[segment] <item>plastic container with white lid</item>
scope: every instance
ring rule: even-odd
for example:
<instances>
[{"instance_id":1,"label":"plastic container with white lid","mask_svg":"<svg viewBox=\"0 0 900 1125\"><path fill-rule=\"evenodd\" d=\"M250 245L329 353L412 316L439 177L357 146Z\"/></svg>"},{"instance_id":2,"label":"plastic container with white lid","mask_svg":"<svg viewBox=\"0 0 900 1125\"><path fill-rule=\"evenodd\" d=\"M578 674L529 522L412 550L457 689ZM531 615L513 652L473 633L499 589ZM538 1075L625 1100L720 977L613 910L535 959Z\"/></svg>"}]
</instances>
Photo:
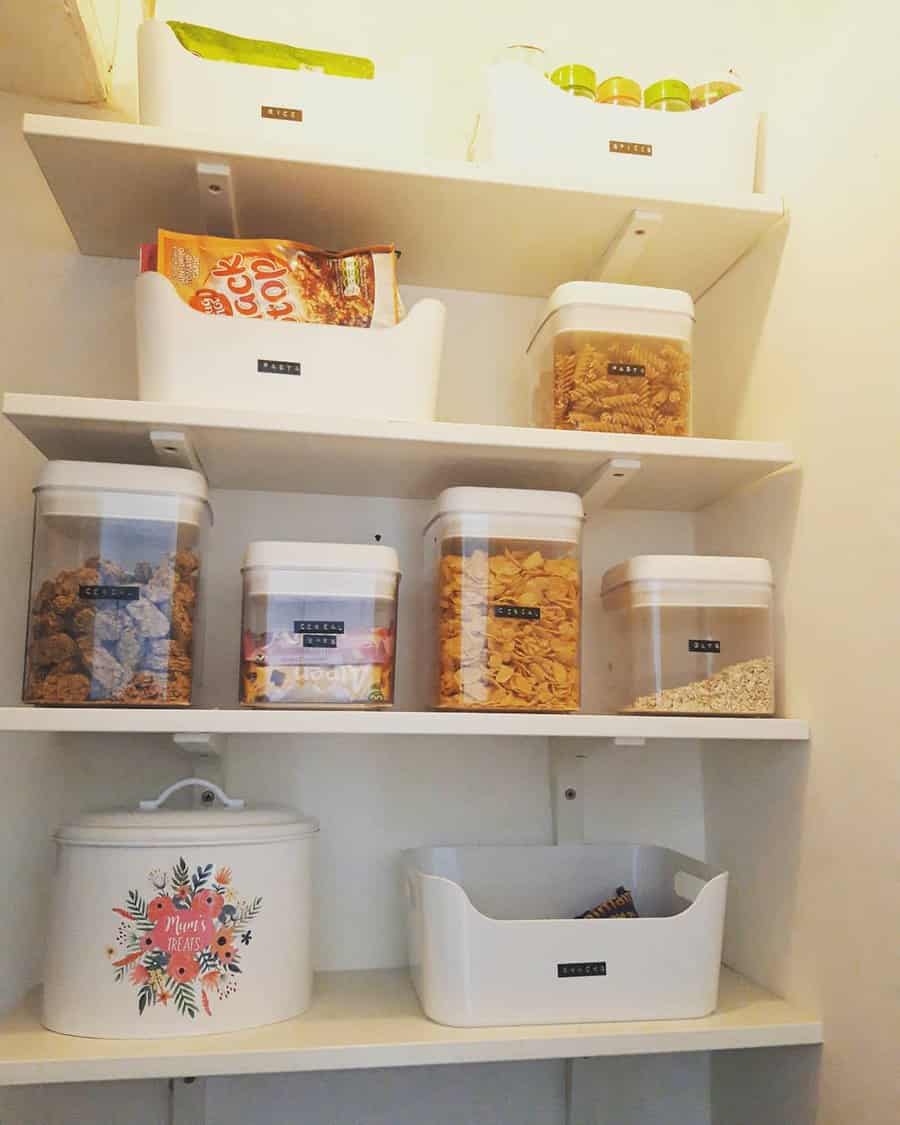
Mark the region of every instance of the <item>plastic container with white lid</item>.
<instances>
[{"instance_id":1,"label":"plastic container with white lid","mask_svg":"<svg viewBox=\"0 0 900 1125\"><path fill-rule=\"evenodd\" d=\"M602 577L603 608L613 615L614 640L609 649L613 691L619 710L626 713L708 715L773 716L775 712L773 628L772 616L773 582L771 567L766 559L705 556L639 556L610 569Z\"/></svg>"},{"instance_id":2,"label":"plastic container with white lid","mask_svg":"<svg viewBox=\"0 0 900 1125\"><path fill-rule=\"evenodd\" d=\"M695 306L689 294L676 290L598 282L571 282L561 285L550 295L528 349L533 424L547 428L683 436L691 433L691 347Z\"/></svg>"},{"instance_id":3,"label":"plastic container with white lid","mask_svg":"<svg viewBox=\"0 0 900 1125\"><path fill-rule=\"evenodd\" d=\"M202 551L210 518L207 483L201 473L176 468L53 460L45 465L36 483L30 606L23 699L27 704L169 706L190 704L196 663Z\"/></svg>"},{"instance_id":4,"label":"plastic container with white lid","mask_svg":"<svg viewBox=\"0 0 900 1125\"><path fill-rule=\"evenodd\" d=\"M160 1038L232 1031L295 1017L309 1006L312 982L310 945L312 848L319 822L284 807L246 808L207 780L192 778L180 781L137 809L86 814L58 830L56 863L48 934L42 1017L45 1027L66 1034L107 1038ZM200 790L218 802L192 809L160 808L172 795L185 788Z\"/></svg>"},{"instance_id":5,"label":"plastic container with white lid","mask_svg":"<svg viewBox=\"0 0 900 1125\"><path fill-rule=\"evenodd\" d=\"M584 514L580 496L571 493L512 489L450 488L439 495L434 515L425 528L426 570L433 578L433 616L427 617L428 647L434 658L430 704L437 709L507 711L578 711L580 704L580 629L581 595L580 539Z\"/></svg>"},{"instance_id":6,"label":"plastic container with white lid","mask_svg":"<svg viewBox=\"0 0 900 1125\"><path fill-rule=\"evenodd\" d=\"M399 557L393 548L377 545L257 541L248 545L243 564L243 604L240 703L253 707L345 707L378 708L393 705L394 695Z\"/></svg>"}]
</instances>

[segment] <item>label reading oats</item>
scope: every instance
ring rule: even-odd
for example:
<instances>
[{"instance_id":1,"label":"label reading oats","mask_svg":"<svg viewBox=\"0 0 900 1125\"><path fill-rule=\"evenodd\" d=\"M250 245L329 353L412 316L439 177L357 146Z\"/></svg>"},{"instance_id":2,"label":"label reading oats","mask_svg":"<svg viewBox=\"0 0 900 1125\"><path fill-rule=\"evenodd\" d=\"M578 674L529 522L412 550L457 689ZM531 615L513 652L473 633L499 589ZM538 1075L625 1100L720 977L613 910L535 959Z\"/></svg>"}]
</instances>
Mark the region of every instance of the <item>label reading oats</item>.
<instances>
[{"instance_id":1,"label":"label reading oats","mask_svg":"<svg viewBox=\"0 0 900 1125\"><path fill-rule=\"evenodd\" d=\"M140 587L136 585L80 585L79 590L79 595L81 599L90 601L95 600L135 601L139 599Z\"/></svg>"},{"instance_id":2,"label":"label reading oats","mask_svg":"<svg viewBox=\"0 0 900 1125\"><path fill-rule=\"evenodd\" d=\"M303 635L303 648L322 648L335 649L337 646L337 636L324 634L307 633Z\"/></svg>"},{"instance_id":3,"label":"label reading oats","mask_svg":"<svg viewBox=\"0 0 900 1125\"><path fill-rule=\"evenodd\" d=\"M639 364L615 362L611 362L607 364L607 374L617 376L646 376L646 369L644 365Z\"/></svg>"},{"instance_id":4,"label":"label reading oats","mask_svg":"<svg viewBox=\"0 0 900 1125\"><path fill-rule=\"evenodd\" d=\"M627 141L609 140L609 149L610 153L637 155L643 156L652 157L653 153L653 145Z\"/></svg>"},{"instance_id":5,"label":"label reading oats","mask_svg":"<svg viewBox=\"0 0 900 1125\"><path fill-rule=\"evenodd\" d=\"M506 618L530 620L541 620L541 611L540 607L528 606L506 605L498 605L494 607L494 616L498 618Z\"/></svg>"},{"instance_id":6,"label":"label reading oats","mask_svg":"<svg viewBox=\"0 0 900 1125\"><path fill-rule=\"evenodd\" d=\"M721 644L718 640L706 639L689 639L688 646L690 653L708 653L719 654L721 651Z\"/></svg>"},{"instance_id":7,"label":"label reading oats","mask_svg":"<svg viewBox=\"0 0 900 1125\"><path fill-rule=\"evenodd\" d=\"M261 118L273 119L297 122L303 122L303 113L302 109L288 107L261 105Z\"/></svg>"}]
</instances>

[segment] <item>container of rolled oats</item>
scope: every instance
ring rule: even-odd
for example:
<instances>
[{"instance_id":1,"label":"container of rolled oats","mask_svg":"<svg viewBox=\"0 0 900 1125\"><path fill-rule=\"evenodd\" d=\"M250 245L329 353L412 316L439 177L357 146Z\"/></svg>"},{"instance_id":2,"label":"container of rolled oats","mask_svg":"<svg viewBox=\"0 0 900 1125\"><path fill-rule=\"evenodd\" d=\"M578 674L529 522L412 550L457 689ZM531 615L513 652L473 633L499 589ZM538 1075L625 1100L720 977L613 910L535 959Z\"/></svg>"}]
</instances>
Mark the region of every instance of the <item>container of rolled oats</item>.
<instances>
[{"instance_id":1,"label":"container of rolled oats","mask_svg":"<svg viewBox=\"0 0 900 1125\"><path fill-rule=\"evenodd\" d=\"M576 712L580 707L581 531L584 516L581 498L574 493L465 487L446 489L438 498L435 514L425 528L426 572L433 582L432 613L426 619L428 646L434 657L430 704L434 709L472 711Z\"/></svg>"},{"instance_id":2,"label":"container of rolled oats","mask_svg":"<svg viewBox=\"0 0 900 1125\"><path fill-rule=\"evenodd\" d=\"M775 714L773 630L772 616L773 582L771 567L766 559L701 556L640 556L607 570L602 581L602 605L610 616L614 639L609 649L611 690L620 712L636 714L770 716Z\"/></svg>"}]
</instances>

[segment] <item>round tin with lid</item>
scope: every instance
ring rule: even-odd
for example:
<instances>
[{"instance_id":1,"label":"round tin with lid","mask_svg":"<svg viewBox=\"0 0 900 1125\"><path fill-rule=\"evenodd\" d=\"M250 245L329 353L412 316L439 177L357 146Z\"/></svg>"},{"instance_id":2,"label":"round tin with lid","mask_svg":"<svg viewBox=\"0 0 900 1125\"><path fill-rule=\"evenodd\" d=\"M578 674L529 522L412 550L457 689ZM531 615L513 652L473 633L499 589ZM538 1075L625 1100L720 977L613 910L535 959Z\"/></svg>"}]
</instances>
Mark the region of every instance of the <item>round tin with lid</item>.
<instances>
[{"instance_id":1,"label":"round tin with lid","mask_svg":"<svg viewBox=\"0 0 900 1125\"><path fill-rule=\"evenodd\" d=\"M177 783L135 809L87 813L59 829L55 836L58 848L47 953L42 1019L46 1027L66 1034L118 1038L158 1038L237 1030L293 1017L308 1007L311 991L310 926L311 849L319 823L285 807L249 807L202 778L191 778ZM186 787L199 791L201 806L193 810L163 807L169 798Z\"/></svg>"}]
</instances>

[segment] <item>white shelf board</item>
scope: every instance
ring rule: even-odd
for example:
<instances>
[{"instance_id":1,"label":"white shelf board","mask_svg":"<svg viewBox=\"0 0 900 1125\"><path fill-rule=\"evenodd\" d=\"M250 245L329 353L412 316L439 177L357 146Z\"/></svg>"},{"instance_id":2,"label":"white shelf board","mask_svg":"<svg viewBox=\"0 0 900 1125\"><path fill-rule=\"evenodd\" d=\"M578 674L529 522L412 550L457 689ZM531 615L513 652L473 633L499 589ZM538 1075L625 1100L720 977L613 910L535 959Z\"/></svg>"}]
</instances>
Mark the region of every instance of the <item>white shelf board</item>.
<instances>
[{"instance_id":1,"label":"white shelf board","mask_svg":"<svg viewBox=\"0 0 900 1125\"><path fill-rule=\"evenodd\" d=\"M559 489L587 494L603 467L613 458L638 459L641 466L615 495L610 506L649 509L697 510L738 488L791 464L792 452L786 443L591 433L449 422L415 423L347 420L164 403L7 393L2 411L47 458L146 464L158 463L149 435L153 430L180 431L188 436L213 487L252 490L299 491L315 493L433 499L444 487L459 485Z\"/></svg>"},{"instance_id":2,"label":"white shelf board","mask_svg":"<svg viewBox=\"0 0 900 1125\"><path fill-rule=\"evenodd\" d=\"M819 1044L822 1040L821 1022L725 968L722 972L718 1012L702 1019L549 1026L461 1029L434 1024L423 1015L405 969L323 973L317 976L313 1007L303 1017L246 1032L164 1040L99 1040L58 1035L41 1028L37 1015L39 999L37 993L0 1023L0 1084L16 1084L312 1071L477 1062L663 1053Z\"/></svg>"},{"instance_id":3,"label":"white shelf board","mask_svg":"<svg viewBox=\"0 0 900 1125\"><path fill-rule=\"evenodd\" d=\"M0 731L43 733L170 733L279 735L346 734L375 736L550 737L594 739L804 741L809 739L809 724L804 720L788 719L612 715L576 715L327 710L259 710L249 709L54 707L21 706L0 708Z\"/></svg>"},{"instance_id":4,"label":"white shelf board","mask_svg":"<svg viewBox=\"0 0 900 1125\"><path fill-rule=\"evenodd\" d=\"M215 136L126 123L27 114L24 133L80 249L86 254L133 258L139 243L154 240L158 226L183 231L206 231L205 201L197 186L198 161L229 166L241 236L287 236L335 249L391 241L402 250L401 278L409 284L545 297L558 283L585 277L637 208L661 213L663 222L641 258L634 282L688 290L698 298L785 213L781 198L748 192L705 195L680 189L655 196L644 191L607 191L601 183L500 173L460 161L399 165L334 160L333 155L254 139Z\"/></svg>"}]
</instances>

